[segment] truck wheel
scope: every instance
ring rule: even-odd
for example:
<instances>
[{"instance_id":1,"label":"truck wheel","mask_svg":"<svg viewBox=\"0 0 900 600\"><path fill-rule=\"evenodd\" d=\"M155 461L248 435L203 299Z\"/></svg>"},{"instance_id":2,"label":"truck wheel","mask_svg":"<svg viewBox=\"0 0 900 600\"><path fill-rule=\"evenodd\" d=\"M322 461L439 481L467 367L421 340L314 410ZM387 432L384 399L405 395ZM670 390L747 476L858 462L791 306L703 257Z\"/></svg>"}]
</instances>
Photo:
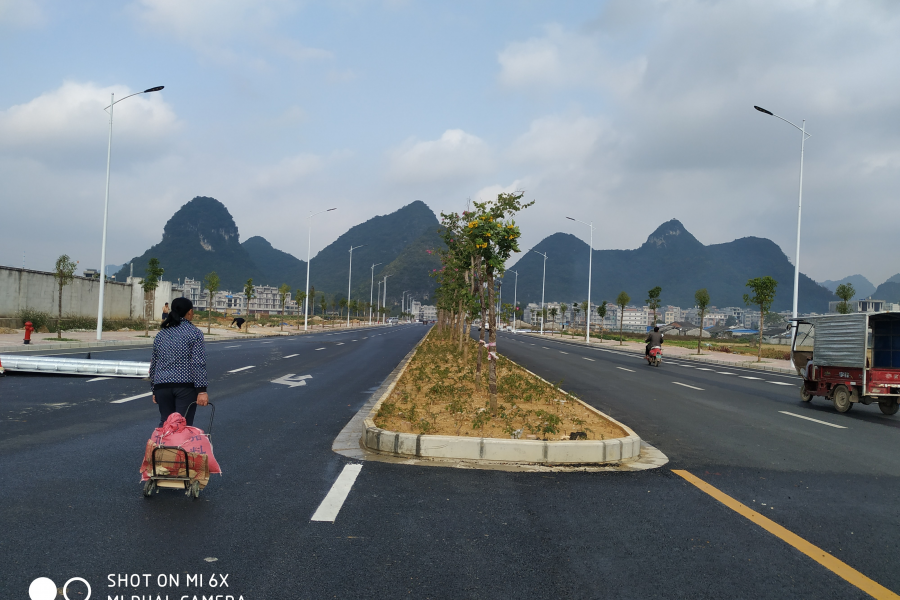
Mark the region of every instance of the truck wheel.
<instances>
[{"instance_id":1,"label":"truck wheel","mask_svg":"<svg viewBox=\"0 0 900 600\"><path fill-rule=\"evenodd\" d=\"M833 395L833 403L835 410L841 413L846 413L852 408L853 404L851 401L851 396L849 391L845 385L839 385L835 387Z\"/></svg>"},{"instance_id":2,"label":"truck wheel","mask_svg":"<svg viewBox=\"0 0 900 600\"><path fill-rule=\"evenodd\" d=\"M893 415L897 413L900 408L900 404L895 400L889 404L887 403L879 402L879 407L882 413L886 415Z\"/></svg>"},{"instance_id":3,"label":"truck wheel","mask_svg":"<svg viewBox=\"0 0 900 600\"><path fill-rule=\"evenodd\" d=\"M806 402L810 402L812 398L812 394L806 389L805 385L801 385L800 392L800 397L801 401Z\"/></svg>"}]
</instances>

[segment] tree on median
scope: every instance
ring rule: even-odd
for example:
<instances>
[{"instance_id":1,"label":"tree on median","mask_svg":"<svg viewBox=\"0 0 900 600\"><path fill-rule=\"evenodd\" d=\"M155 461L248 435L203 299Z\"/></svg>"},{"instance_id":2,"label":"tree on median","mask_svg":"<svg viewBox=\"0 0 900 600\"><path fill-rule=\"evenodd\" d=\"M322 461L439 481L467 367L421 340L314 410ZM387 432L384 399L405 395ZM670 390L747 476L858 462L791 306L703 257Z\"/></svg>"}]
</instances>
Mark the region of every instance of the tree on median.
<instances>
[{"instance_id":1,"label":"tree on median","mask_svg":"<svg viewBox=\"0 0 900 600\"><path fill-rule=\"evenodd\" d=\"M700 312L700 334L698 337L697 353L699 356L701 349L701 344L703 328L704 316L710 302L710 297L706 288L695 291L695 303Z\"/></svg>"},{"instance_id":2,"label":"tree on median","mask_svg":"<svg viewBox=\"0 0 900 600\"><path fill-rule=\"evenodd\" d=\"M204 281L208 294L208 334L210 333L212 317L212 313L214 309L214 300L216 292L219 290L220 284L220 278L214 270L205 276Z\"/></svg>"},{"instance_id":3,"label":"tree on median","mask_svg":"<svg viewBox=\"0 0 900 600\"><path fill-rule=\"evenodd\" d=\"M306 299L306 292L302 290L298 289L295 292L295 296L298 308L297 315L297 327L299 331L300 325L300 316L302 316L304 303Z\"/></svg>"},{"instance_id":4,"label":"tree on median","mask_svg":"<svg viewBox=\"0 0 900 600\"><path fill-rule=\"evenodd\" d=\"M164 270L161 266L157 258L150 258L148 262L148 266L146 270L146 276L142 282L141 286L145 294L145 336L149 337L149 316L155 309L155 293ZM148 294L149 296L149 312L148 309Z\"/></svg>"},{"instance_id":5,"label":"tree on median","mask_svg":"<svg viewBox=\"0 0 900 600\"><path fill-rule=\"evenodd\" d=\"M58 339L62 338L61 333L62 329L61 325L62 313L62 295L63 287L69 284L74 278L74 273L77 267L78 261L73 262L68 255L64 254L56 260L54 274L58 287L58 320L57 327Z\"/></svg>"},{"instance_id":6,"label":"tree on median","mask_svg":"<svg viewBox=\"0 0 900 600\"><path fill-rule=\"evenodd\" d=\"M765 325L766 315L768 314L776 294L777 281L770 276L766 276L748 280L746 287L749 287L754 295L744 294L743 298L746 305L751 306L758 306L760 310L759 337L758 358L757 362L761 362L761 353L763 337L763 330Z\"/></svg>"},{"instance_id":7,"label":"tree on median","mask_svg":"<svg viewBox=\"0 0 900 600\"><path fill-rule=\"evenodd\" d=\"M279 287L279 295L281 302L281 322L280 329L283 333L284 320L285 316L285 309L286 299L291 289L289 285L285 283Z\"/></svg>"},{"instance_id":8,"label":"tree on median","mask_svg":"<svg viewBox=\"0 0 900 600\"><path fill-rule=\"evenodd\" d=\"M625 308L630 301L630 297L624 290L617 296L616 303L619 308L620 332L620 345L623 345L623 324L624 312Z\"/></svg>"},{"instance_id":9,"label":"tree on median","mask_svg":"<svg viewBox=\"0 0 900 600\"><path fill-rule=\"evenodd\" d=\"M657 310L660 306L661 302L660 297L662 291L660 286L657 286L648 291L648 297L647 301L648 307L653 311L653 326L656 326L657 322Z\"/></svg>"},{"instance_id":10,"label":"tree on median","mask_svg":"<svg viewBox=\"0 0 900 600\"><path fill-rule=\"evenodd\" d=\"M603 340L603 325L607 312L607 301L603 300L597 308L597 313L600 319L600 344Z\"/></svg>"}]
</instances>

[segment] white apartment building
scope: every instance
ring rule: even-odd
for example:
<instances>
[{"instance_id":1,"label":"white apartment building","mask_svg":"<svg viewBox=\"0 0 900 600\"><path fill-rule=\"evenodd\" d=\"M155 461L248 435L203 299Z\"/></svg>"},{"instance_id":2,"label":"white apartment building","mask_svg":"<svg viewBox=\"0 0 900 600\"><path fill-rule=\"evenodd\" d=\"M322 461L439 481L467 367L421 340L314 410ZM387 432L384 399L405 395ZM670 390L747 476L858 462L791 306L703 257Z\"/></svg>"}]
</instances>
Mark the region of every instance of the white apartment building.
<instances>
[{"instance_id":1,"label":"white apartment building","mask_svg":"<svg viewBox=\"0 0 900 600\"><path fill-rule=\"evenodd\" d=\"M437 321L437 310L435 306L431 305L420 305L418 315L419 320L424 321Z\"/></svg>"},{"instance_id":2,"label":"white apartment building","mask_svg":"<svg viewBox=\"0 0 900 600\"><path fill-rule=\"evenodd\" d=\"M213 299L212 310L224 313L240 312L244 314L253 313L281 314L282 310L279 289L271 286L254 286L254 296L247 311L245 293L233 293L227 290L217 291ZM198 310L209 310L209 292L202 289L202 282L188 278L186 278L184 284L184 297L189 298ZM286 314L296 314L299 308L289 292L285 295L285 304L284 309Z\"/></svg>"}]
</instances>

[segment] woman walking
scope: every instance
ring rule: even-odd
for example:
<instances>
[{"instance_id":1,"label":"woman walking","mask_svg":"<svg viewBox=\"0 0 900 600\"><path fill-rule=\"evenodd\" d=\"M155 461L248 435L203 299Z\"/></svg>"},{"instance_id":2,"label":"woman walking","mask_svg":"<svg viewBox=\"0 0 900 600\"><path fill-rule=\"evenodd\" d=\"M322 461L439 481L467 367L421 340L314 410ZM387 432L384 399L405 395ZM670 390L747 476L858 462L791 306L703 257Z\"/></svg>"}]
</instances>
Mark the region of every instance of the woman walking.
<instances>
[{"instance_id":1,"label":"woman walking","mask_svg":"<svg viewBox=\"0 0 900 600\"><path fill-rule=\"evenodd\" d=\"M204 406L208 404L207 383L204 337L201 331L191 324L194 315L192 302L186 298L176 298L172 303L171 309L155 338L149 373L154 402L160 407L160 427L172 413L177 412L185 417L188 426L192 425L196 405Z\"/></svg>"}]
</instances>

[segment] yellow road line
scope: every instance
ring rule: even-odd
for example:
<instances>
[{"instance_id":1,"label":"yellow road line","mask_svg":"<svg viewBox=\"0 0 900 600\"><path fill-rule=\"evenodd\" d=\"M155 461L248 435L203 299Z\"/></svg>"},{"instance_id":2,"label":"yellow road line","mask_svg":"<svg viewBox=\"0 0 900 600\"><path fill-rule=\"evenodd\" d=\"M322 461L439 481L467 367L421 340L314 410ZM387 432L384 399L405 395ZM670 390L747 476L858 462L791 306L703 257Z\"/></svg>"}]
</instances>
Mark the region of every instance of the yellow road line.
<instances>
[{"instance_id":1,"label":"yellow road line","mask_svg":"<svg viewBox=\"0 0 900 600\"><path fill-rule=\"evenodd\" d=\"M808 556L826 568L873 597L879 600L900 599L898 595L859 572L840 560L743 504L685 470L672 470L677 474L701 490Z\"/></svg>"}]
</instances>

